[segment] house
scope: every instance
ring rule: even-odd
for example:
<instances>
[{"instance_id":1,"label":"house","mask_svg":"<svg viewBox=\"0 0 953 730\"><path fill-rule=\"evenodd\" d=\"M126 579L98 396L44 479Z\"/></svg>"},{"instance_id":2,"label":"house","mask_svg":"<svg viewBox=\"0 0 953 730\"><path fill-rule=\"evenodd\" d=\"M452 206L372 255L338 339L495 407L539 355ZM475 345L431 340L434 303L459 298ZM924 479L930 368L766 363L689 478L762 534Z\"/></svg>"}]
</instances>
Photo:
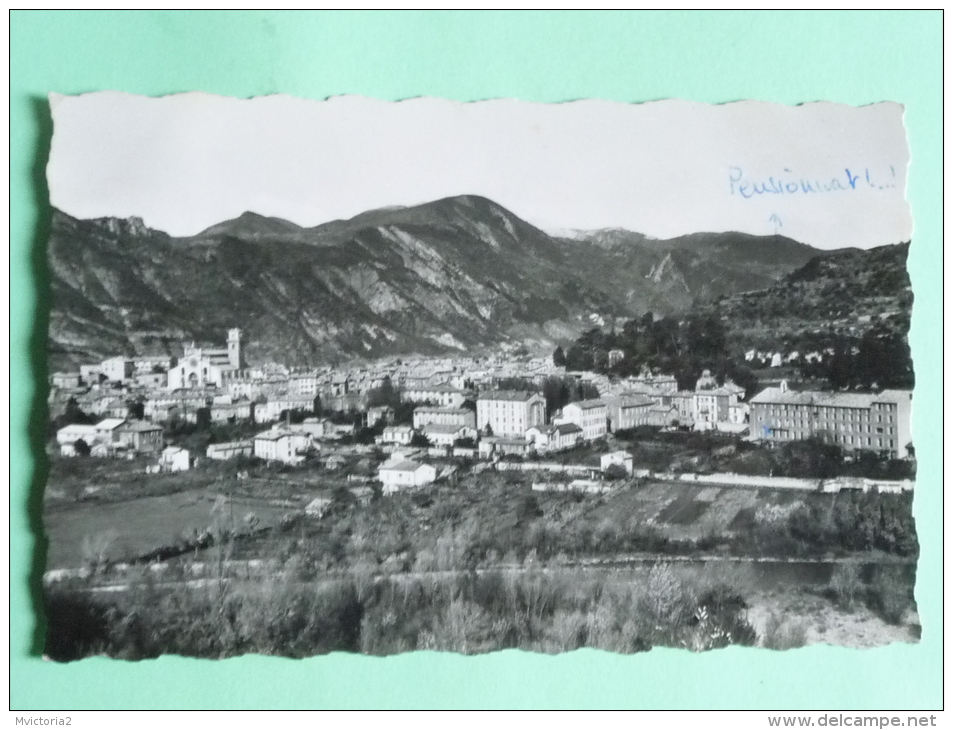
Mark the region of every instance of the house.
<instances>
[{"instance_id":1,"label":"house","mask_svg":"<svg viewBox=\"0 0 953 730\"><path fill-rule=\"evenodd\" d=\"M894 458L908 458L912 441L910 420L912 392L907 390L887 390L877 393L846 393L815 391L790 391L785 380L780 387L765 388L750 400L750 432L753 439L773 443L818 437L838 446L846 451L867 450L883 453Z\"/></svg>"},{"instance_id":2,"label":"house","mask_svg":"<svg viewBox=\"0 0 953 730\"><path fill-rule=\"evenodd\" d=\"M693 391L678 391L670 395L670 399L662 399L662 405L671 405L675 410L675 419L681 423L689 426L695 422L695 409L696 405L695 394Z\"/></svg>"},{"instance_id":3,"label":"house","mask_svg":"<svg viewBox=\"0 0 953 730\"><path fill-rule=\"evenodd\" d=\"M225 423L246 422L252 420L253 416L253 404L245 398L241 398L236 400L232 400L231 396L216 397L209 408L210 420L214 423Z\"/></svg>"},{"instance_id":4,"label":"house","mask_svg":"<svg viewBox=\"0 0 953 730\"><path fill-rule=\"evenodd\" d=\"M319 439L330 435L335 432L335 425L328 420L314 417L304 418L302 423L293 425L287 428L308 434L314 439Z\"/></svg>"},{"instance_id":5,"label":"house","mask_svg":"<svg viewBox=\"0 0 953 730\"><path fill-rule=\"evenodd\" d=\"M97 435L96 425L87 424L72 424L63 427L57 431L56 438L62 456L73 456L78 455L74 445L79 441L81 441L91 448L96 441Z\"/></svg>"},{"instance_id":6,"label":"house","mask_svg":"<svg viewBox=\"0 0 953 730\"><path fill-rule=\"evenodd\" d=\"M576 446L582 438L583 432L581 428L573 423L564 423L547 426L537 426L527 430L525 437L531 441L532 448L541 453L555 452L570 449Z\"/></svg>"},{"instance_id":7,"label":"house","mask_svg":"<svg viewBox=\"0 0 953 730\"><path fill-rule=\"evenodd\" d=\"M147 421L135 420L122 422L116 429L119 442L126 444L135 454L147 454L160 452L163 445L163 430L161 426Z\"/></svg>"},{"instance_id":8,"label":"house","mask_svg":"<svg viewBox=\"0 0 953 730\"><path fill-rule=\"evenodd\" d=\"M309 396L298 396L285 395L270 397L266 402L254 404L254 419L256 423L270 423L278 421L289 411L295 411L311 413L314 411L314 398Z\"/></svg>"},{"instance_id":9,"label":"house","mask_svg":"<svg viewBox=\"0 0 953 730\"><path fill-rule=\"evenodd\" d=\"M509 455L525 457L530 453L533 443L525 437L493 436L483 436L479 442L478 451L480 458L487 459Z\"/></svg>"},{"instance_id":10,"label":"house","mask_svg":"<svg viewBox=\"0 0 953 730\"><path fill-rule=\"evenodd\" d=\"M415 433L414 429L411 426L402 425L398 426L389 426L385 427L382 434L379 438L380 443L390 444L409 445L411 442Z\"/></svg>"},{"instance_id":11,"label":"house","mask_svg":"<svg viewBox=\"0 0 953 730\"><path fill-rule=\"evenodd\" d=\"M646 425L660 427L668 427L675 423L680 423L682 420L678 411L673 405L656 404L649 408L646 418Z\"/></svg>"},{"instance_id":12,"label":"house","mask_svg":"<svg viewBox=\"0 0 953 730\"><path fill-rule=\"evenodd\" d=\"M128 406L124 398L114 395L103 395L94 399L85 406L83 410L89 413L107 418L124 419L128 413Z\"/></svg>"},{"instance_id":13,"label":"house","mask_svg":"<svg viewBox=\"0 0 953 730\"><path fill-rule=\"evenodd\" d=\"M135 371L134 360L120 356L106 359L102 362L99 369L100 373L107 381L115 383L122 383L132 378Z\"/></svg>"},{"instance_id":14,"label":"house","mask_svg":"<svg viewBox=\"0 0 953 730\"><path fill-rule=\"evenodd\" d=\"M656 400L645 395L636 393L624 393L619 395L607 396L603 399L607 405L609 424L609 429L614 432L638 427L644 425L648 425L650 408L657 404Z\"/></svg>"},{"instance_id":15,"label":"house","mask_svg":"<svg viewBox=\"0 0 953 730\"><path fill-rule=\"evenodd\" d=\"M625 356L625 352L620 349L612 349L608 351L607 358L608 365L610 368L614 366L623 360Z\"/></svg>"},{"instance_id":16,"label":"house","mask_svg":"<svg viewBox=\"0 0 953 730\"><path fill-rule=\"evenodd\" d=\"M612 466L618 466L622 467L627 475L632 475L633 471L633 456L624 450L620 450L602 455L600 460L601 470L604 472Z\"/></svg>"},{"instance_id":17,"label":"house","mask_svg":"<svg viewBox=\"0 0 953 730\"><path fill-rule=\"evenodd\" d=\"M102 443L119 443L120 439L119 428L126 423L126 418L106 418L99 422L95 426L95 441Z\"/></svg>"},{"instance_id":18,"label":"house","mask_svg":"<svg viewBox=\"0 0 953 730\"><path fill-rule=\"evenodd\" d=\"M325 421L326 427L325 434L334 437L343 437L355 434L356 428L354 423L334 423L330 421Z\"/></svg>"},{"instance_id":19,"label":"house","mask_svg":"<svg viewBox=\"0 0 953 730\"><path fill-rule=\"evenodd\" d=\"M438 385L423 385L405 389L401 397L405 402L428 403L442 407L459 408L464 402L467 396L466 392L447 384Z\"/></svg>"},{"instance_id":20,"label":"house","mask_svg":"<svg viewBox=\"0 0 953 730\"><path fill-rule=\"evenodd\" d=\"M83 382L79 372L55 372L50 377L50 382L52 386L56 388L67 389L77 388L82 386Z\"/></svg>"},{"instance_id":21,"label":"house","mask_svg":"<svg viewBox=\"0 0 953 730\"><path fill-rule=\"evenodd\" d=\"M233 442L226 442L209 445L206 450L206 457L210 459L219 460L226 460L238 456L251 456L254 452L254 445L253 441L235 441Z\"/></svg>"},{"instance_id":22,"label":"house","mask_svg":"<svg viewBox=\"0 0 953 730\"><path fill-rule=\"evenodd\" d=\"M605 436L607 432L608 410L606 402L600 399L589 399L567 404L563 407L561 417L553 420L563 423L574 423L582 429L584 439L593 440Z\"/></svg>"},{"instance_id":23,"label":"house","mask_svg":"<svg viewBox=\"0 0 953 730\"><path fill-rule=\"evenodd\" d=\"M670 395L678 390L677 380L673 375L657 374L653 374L645 370L639 376L627 378L625 382L627 388L632 391L647 394L657 393Z\"/></svg>"},{"instance_id":24,"label":"house","mask_svg":"<svg viewBox=\"0 0 953 730\"><path fill-rule=\"evenodd\" d=\"M136 356L133 361L136 376L146 373L167 373L170 368L174 367L177 362L177 358L168 355L148 356Z\"/></svg>"},{"instance_id":25,"label":"house","mask_svg":"<svg viewBox=\"0 0 953 730\"><path fill-rule=\"evenodd\" d=\"M323 380L320 376L311 374L301 374L288 379L288 384L289 390L293 393L300 395L309 395L312 399L319 393Z\"/></svg>"},{"instance_id":26,"label":"house","mask_svg":"<svg viewBox=\"0 0 953 730\"><path fill-rule=\"evenodd\" d=\"M408 460L402 460L394 462L386 462L378 468L378 477L383 486L383 491L386 495L407 487L417 487L429 484L435 481L437 473L436 469L431 465Z\"/></svg>"},{"instance_id":27,"label":"house","mask_svg":"<svg viewBox=\"0 0 953 730\"><path fill-rule=\"evenodd\" d=\"M367 409L367 426L372 428L382 422L386 424L390 422L394 416L394 409L389 406L374 406Z\"/></svg>"},{"instance_id":28,"label":"house","mask_svg":"<svg viewBox=\"0 0 953 730\"><path fill-rule=\"evenodd\" d=\"M715 428L718 423L727 422L739 423L731 417L738 418L740 414L743 418L743 410L739 409L745 390L727 378L720 387L707 368L696 383L693 406L694 410L693 424L697 430L707 430Z\"/></svg>"},{"instance_id":29,"label":"house","mask_svg":"<svg viewBox=\"0 0 953 730\"><path fill-rule=\"evenodd\" d=\"M453 425L476 428L476 414L471 409L446 407L424 406L418 406L413 413L413 424L415 429L421 429L429 424L452 426Z\"/></svg>"},{"instance_id":30,"label":"house","mask_svg":"<svg viewBox=\"0 0 953 730\"><path fill-rule=\"evenodd\" d=\"M159 460L159 466L162 471L177 472L189 470L191 465L190 452L186 449L180 447L170 446L162 450Z\"/></svg>"},{"instance_id":31,"label":"house","mask_svg":"<svg viewBox=\"0 0 953 730\"><path fill-rule=\"evenodd\" d=\"M268 461L278 461L288 464L297 464L303 461L306 453L311 446L311 437L304 433L275 428L255 435L253 440L255 456Z\"/></svg>"},{"instance_id":32,"label":"house","mask_svg":"<svg viewBox=\"0 0 953 730\"><path fill-rule=\"evenodd\" d=\"M475 428L471 426L455 424L449 425L434 423L430 423L423 427L422 433L434 446L445 447L452 447L456 441L467 438L476 440L477 432Z\"/></svg>"},{"instance_id":33,"label":"house","mask_svg":"<svg viewBox=\"0 0 953 730\"><path fill-rule=\"evenodd\" d=\"M508 436L522 438L530 428L546 424L546 402L542 395L537 392L518 390L491 390L480 394L477 400L477 426L480 431L495 436Z\"/></svg>"},{"instance_id":34,"label":"house","mask_svg":"<svg viewBox=\"0 0 953 730\"><path fill-rule=\"evenodd\" d=\"M81 380L88 385L98 384L100 379L101 371L101 364L83 364L85 365L80 365L79 370Z\"/></svg>"},{"instance_id":35,"label":"house","mask_svg":"<svg viewBox=\"0 0 953 730\"><path fill-rule=\"evenodd\" d=\"M136 372L133 378L135 384L147 389L167 388L168 377L167 373L163 372L158 373L148 372Z\"/></svg>"}]
</instances>

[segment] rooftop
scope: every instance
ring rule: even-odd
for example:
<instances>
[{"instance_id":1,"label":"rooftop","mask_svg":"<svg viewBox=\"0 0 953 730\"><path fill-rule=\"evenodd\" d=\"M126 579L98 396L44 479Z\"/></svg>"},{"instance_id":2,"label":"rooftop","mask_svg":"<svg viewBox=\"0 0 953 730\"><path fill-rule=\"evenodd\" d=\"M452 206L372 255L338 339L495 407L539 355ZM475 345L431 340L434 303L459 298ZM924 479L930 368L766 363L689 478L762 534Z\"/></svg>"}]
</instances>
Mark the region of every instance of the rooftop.
<instances>
[{"instance_id":1,"label":"rooftop","mask_svg":"<svg viewBox=\"0 0 953 730\"><path fill-rule=\"evenodd\" d=\"M130 431L143 432L162 431L162 427L156 424L150 422L138 420L126 422L124 430Z\"/></svg>"},{"instance_id":2,"label":"rooftop","mask_svg":"<svg viewBox=\"0 0 953 730\"><path fill-rule=\"evenodd\" d=\"M299 431L293 431L278 429L272 429L255 435L254 440L262 440L275 441L287 437L304 437L308 435Z\"/></svg>"},{"instance_id":3,"label":"rooftop","mask_svg":"<svg viewBox=\"0 0 953 730\"><path fill-rule=\"evenodd\" d=\"M413 472L426 465L409 460L404 460L402 461L390 464L385 463L380 466L379 471L390 471Z\"/></svg>"},{"instance_id":4,"label":"rooftop","mask_svg":"<svg viewBox=\"0 0 953 730\"><path fill-rule=\"evenodd\" d=\"M454 425L434 424L427 424L423 429L425 433L448 434L455 434L467 427L458 424Z\"/></svg>"},{"instance_id":5,"label":"rooftop","mask_svg":"<svg viewBox=\"0 0 953 730\"><path fill-rule=\"evenodd\" d=\"M120 418L108 418L96 423L96 430L112 430L119 427L126 422L126 419Z\"/></svg>"},{"instance_id":6,"label":"rooftop","mask_svg":"<svg viewBox=\"0 0 953 730\"><path fill-rule=\"evenodd\" d=\"M542 397L537 392L517 390L490 390L479 394L478 401L512 401L525 402L536 396Z\"/></svg>"},{"instance_id":7,"label":"rooftop","mask_svg":"<svg viewBox=\"0 0 953 730\"><path fill-rule=\"evenodd\" d=\"M885 390L880 393L857 393L810 391L799 391L785 390L775 387L771 387L763 390L751 399L752 404L810 405L836 407L869 408L875 403L892 403L899 404L904 401L909 401L911 396L910 391L895 390Z\"/></svg>"},{"instance_id":8,"label":"rooftop","mask_svg":"<svg viewBox=\"0 0 953 730\"><path fill-rule=\"evenodd\" d=\"M657 402L653 399L641 394L624 393L616 397L615 399L620 407L627 407L648 406L653 405Z\"/></svg>"},{"instance_id":9,"label":"rooftop","mask_svg":"<svg viewBox=\"0 0 953 730\"><path fill-rule=\"evenodd\" d=\"M583 410L587 410L606 407L606 402L601 399L588 399L569 403L566 407L577 407Z\"/></svg>"}]
</instances>

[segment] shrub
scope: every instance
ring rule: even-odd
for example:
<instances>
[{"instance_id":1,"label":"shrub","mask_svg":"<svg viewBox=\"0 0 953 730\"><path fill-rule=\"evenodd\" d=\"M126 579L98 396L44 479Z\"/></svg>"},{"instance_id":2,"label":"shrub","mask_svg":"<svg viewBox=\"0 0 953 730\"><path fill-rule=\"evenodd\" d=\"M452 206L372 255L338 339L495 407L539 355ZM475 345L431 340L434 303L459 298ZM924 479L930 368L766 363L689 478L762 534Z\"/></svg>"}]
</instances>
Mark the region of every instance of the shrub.
<instances>
[{"instance_id":1,"label":"shrub","mask_svg":"<svg viewBox=\"0 0 953 730\"><path fill-rule=\"evenodd\" d=\"M835 565L830 582L829 588L833 595L833 599L838 606L849 610L853 609L864 587L862 582L860 565L855 562L842 562Z\"/></svg>"},{"instance_id":2,"label":"shrub","mask_svg":"<svg viewBox=\"0 0 953 730\"><path fill-rule=\"evenodd\" d=\"M786 650L805 646L807 642L807 631L805 625L800 620L787 621L778 614L772 613L768 619L760 642L762 647L777 650Z\"/></svg>"}]
</instances>

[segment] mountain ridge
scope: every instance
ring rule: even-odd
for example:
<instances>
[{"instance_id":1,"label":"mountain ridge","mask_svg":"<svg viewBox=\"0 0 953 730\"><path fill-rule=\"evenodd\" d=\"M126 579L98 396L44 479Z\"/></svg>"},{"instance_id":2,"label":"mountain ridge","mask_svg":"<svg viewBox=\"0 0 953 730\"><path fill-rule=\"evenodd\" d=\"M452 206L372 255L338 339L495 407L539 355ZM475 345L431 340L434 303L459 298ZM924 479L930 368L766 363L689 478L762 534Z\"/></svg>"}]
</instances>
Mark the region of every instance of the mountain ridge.
<instances>
[{"instance_id":1,"label":"mountain ridge","mask_svg":"<svg viewBox=\"0 0 953 730\"><path fill-rule=\"evenodd\" d=\"M522 342L542 348L574 337L596 314L613 318L685 312L696 301L764 287L823 252L788 239L737 234L697 234L658 242L629 231L597 232L591 239L573 240L551 236L493 201L474 195L449 197L415 206L369 210L351 218L306 228L288 221L248 212L187 237L173 237L145 226L139 218L81 220L55 210L48 250L54 298L50 326L50 352L54 365L94 361L110 354L167 352L176 355L180 340L219 342L230 326L244 329L250 362L279 361L300 365L393 354L469 351Z\"/></svg>"}]
</instances>

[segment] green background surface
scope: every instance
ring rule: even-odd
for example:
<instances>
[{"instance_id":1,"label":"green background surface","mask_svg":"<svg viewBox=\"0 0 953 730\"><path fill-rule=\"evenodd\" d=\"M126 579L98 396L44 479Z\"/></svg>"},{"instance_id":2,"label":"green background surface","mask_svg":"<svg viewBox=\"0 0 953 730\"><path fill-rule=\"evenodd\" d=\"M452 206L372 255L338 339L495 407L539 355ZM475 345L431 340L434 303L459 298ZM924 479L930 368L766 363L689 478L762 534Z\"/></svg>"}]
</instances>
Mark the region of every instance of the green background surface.
<instances>
[{"instance_id":1,"label":"green background surface","mask_svg":"<svg viewBox=\"0 0 953 730\"><path fill-rule=\"evenodd\" d=\"M11 12L11 555L11 709L182 708L473 708L486 707L740 709L939 709L942 705L942 553L941 394L942 12L782 12L540 12L15 11ZM555 657L512 651L474 657L422 652L384 658L340 654L303 660L249 656L217 662L169 657L135 663L97 658L60 666L37 656L36 608L31 597L45 558L38 515L44 467L35 461L28 433L42 433L46 370L43 355L47 323L45 243L50 213L44 176L50 131L47 92L73 94L106 89L158 95L195 90L244 97L280 92L311 98L353 93L390 100L425 95L462 100L509 97L548 102L594 97L630 102L676 97L715 103L751 98L793 104L826 99L858 105L887 100L902 101L912 152L908 192L916 227L908 263L916 295L911 340L917 377L913 428L920 463L915 508L922 549L916 594L923 624L922 643L861 650L817 646L785 652L735 647L699 655L662 649L627 657L587 649Z\"/></svg>"}]
</instances>

